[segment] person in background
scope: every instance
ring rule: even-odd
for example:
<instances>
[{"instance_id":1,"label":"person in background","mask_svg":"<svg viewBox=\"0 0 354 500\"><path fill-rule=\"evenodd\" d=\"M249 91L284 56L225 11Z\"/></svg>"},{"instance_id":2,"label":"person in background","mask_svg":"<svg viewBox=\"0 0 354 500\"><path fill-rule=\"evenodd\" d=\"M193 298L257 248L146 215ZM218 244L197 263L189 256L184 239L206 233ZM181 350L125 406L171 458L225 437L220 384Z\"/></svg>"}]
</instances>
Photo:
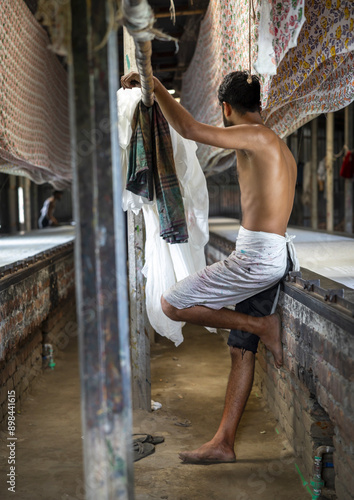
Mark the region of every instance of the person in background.
<instances>
[{"instance_id":1,"label":"person in background","mask_svg":"<svg viewBox=\"0 0 354 500\"><path fill-rule=\"evenodd\" d=\"M38 220L38 228L42 229L48 226L58 226L59 224L57 220L54 216L54 213L56 202L61 200L63 192L61 191L55 190L50 197L46 199L41 210L39 219Z\"/></svg>"}]
</instances>

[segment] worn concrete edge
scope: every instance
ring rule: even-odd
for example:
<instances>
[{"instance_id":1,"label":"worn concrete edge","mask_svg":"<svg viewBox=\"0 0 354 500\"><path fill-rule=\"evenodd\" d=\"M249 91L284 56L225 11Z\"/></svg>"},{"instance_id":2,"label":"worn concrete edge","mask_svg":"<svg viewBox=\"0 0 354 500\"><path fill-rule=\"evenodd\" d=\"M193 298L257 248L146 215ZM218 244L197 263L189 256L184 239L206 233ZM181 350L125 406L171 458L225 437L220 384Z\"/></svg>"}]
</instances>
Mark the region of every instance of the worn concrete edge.
<instances>
[{"instance_id":1,"label":"worn concrete edge","mask_svg":"<svg viewBox=\"0 0 354 500\"><path fill-rule=\"evenodd\" d=\"M39 271L44 268L49 266L56 262L65 258L69 255L73 253L74 242L70 242L58 246L53 249L45 251L23 260L15 263L10 266L8 265L0 268L0 292L22 281L32 274ZM11 274L2 275L3 273L8 271Z\"/></svg>"}]
</instances>

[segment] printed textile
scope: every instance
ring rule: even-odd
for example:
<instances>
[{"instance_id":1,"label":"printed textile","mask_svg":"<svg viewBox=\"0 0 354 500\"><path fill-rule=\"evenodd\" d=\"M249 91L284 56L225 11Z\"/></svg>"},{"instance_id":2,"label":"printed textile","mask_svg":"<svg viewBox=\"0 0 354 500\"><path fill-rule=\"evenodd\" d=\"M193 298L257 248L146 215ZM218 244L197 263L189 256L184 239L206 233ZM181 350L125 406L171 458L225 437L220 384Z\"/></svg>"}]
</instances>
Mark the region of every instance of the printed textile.
<instances>
[{"instance_id":1,"label":"printed textile","mask_svg":"<svg viewBox=\"0 0 354 500\"><path fill-rule=\"evenodd\" d=\"M68 102L67 74L55 55L47 48L50 43L47 33L35 18L23 0L14 0L10 2L0 1L0 59L1 77L0 100L0 171L15 173L19 170L37 183L49 182L58 189L66 188L71 182L70 140Z\"/></svg>"},{"instance_id":2,"label":"printed textile","mask_svg":"<svg viewBox=\"0 0 354 500\"><path fill-rule=\"evenodd\" d=\"M185 243L188 239L187 227L184 212L184 207L174 163L173 152L169 126L156 101L150 110L141 101L138 106L134 115L132 127L133 131L130 146L129 164L126 189L151 201L154 195L153 182L155 186L156 200L160 223L160 236L170 243Z\"/></svg>"},{"instance_id":3,"label":"printed textile","mask_svg":"<svg viewBox=\"0 0 354 500\"><path fill-rule=\"evenodd\" d=\"M249 14L251 14L251 54L252 72L257 74L253 64L261 73L262 94L261 98L262 114L266 124L283 138L319 114L338 110L348 105L354 98L354 12L352 0L333 2L329 0L289 0L282 2L275 0L255 0L248 2L237 0L210 0L209 8L201 25L197 46L191 63L183 78L182 103L198 121L222 127L222 114L217 98L218 87L226 74L236 70L249 70ZM220 162L223 157L230 156L230 150L224 150L200 144L198 150L198 156L204 171L209 174L228 168L233 160Z\"/></svg>"}]
</instances>

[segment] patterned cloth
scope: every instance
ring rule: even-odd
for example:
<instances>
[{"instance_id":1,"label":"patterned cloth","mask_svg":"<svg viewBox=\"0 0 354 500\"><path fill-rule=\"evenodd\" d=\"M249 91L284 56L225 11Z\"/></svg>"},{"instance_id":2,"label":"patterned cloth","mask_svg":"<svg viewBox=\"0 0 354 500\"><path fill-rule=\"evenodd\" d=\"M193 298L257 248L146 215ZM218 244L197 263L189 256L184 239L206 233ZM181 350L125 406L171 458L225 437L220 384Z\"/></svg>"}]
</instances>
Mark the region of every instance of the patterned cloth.
<instances>
[{"instance_id":1,"label":"patterned cloth","mask_svg":"<svg viewBox=\"0 0 354 500\"><path fill-rule=\"evenodd\" d=\"M126 189L151 201L154 195L153 182L154 181L160 225L160 236L170 243L183 243L188 241L188 235L183 203L175 168L171 138L168 124L156 101L150 109L145 106L141 100L135 112L132 125L133 132L130 145L130 153Z\"/></svg>"},{"instance_id":2,"label":"patterned cloth","mask_svg":"<svg viewBox=\"0 0 354 500\"><path fill-rule=\"evenodd\" d=\"M13 172L20 170L37 183L50 182L58 189L67 187L71 180L70 139L68 105L67 74L55 55L46 48L50 42L45 30L38 23L26 5L22 0L0 1L0 62L1 74L0 97L0 171Z\"/></svg>"},{"instance_id":3,"label":"patterned cloth","mask_svg":"<svg viewBox=\"0 0 354 500\"><path fill-rule=\"evenodd\" d=\"M252 64L260 58L268 57L276 68L276 74L265 74L261 75L262 87L262 113L266 124L283 138L308 121L321 113L335 111L348 105L354 98L354 10L352 0L333 1L329 0L307 0L304 7L304 0L289 0L282 2L275 0L253 0L256 17L251 16L251 54ZM197 120L216 126L222 126L222 117L217 98L217 90L224 76L231 71L249 69L249 7L251 2L244 0L210 0L209 8L201 25L199 37L193 59L183 79L182 102ZM222 167L218 167L222 158L230 154L230 150L226 151L200 144L198 151L199 160L206 173L220 171L229 167L231 161L224 161ZM264 11L269 12L269 17L261 19ZM263 27L268 26L269 36ZM264 47L264 38L268 43ZM259 24L263 22L262 30Z\"/></svg>"}]
</instances>

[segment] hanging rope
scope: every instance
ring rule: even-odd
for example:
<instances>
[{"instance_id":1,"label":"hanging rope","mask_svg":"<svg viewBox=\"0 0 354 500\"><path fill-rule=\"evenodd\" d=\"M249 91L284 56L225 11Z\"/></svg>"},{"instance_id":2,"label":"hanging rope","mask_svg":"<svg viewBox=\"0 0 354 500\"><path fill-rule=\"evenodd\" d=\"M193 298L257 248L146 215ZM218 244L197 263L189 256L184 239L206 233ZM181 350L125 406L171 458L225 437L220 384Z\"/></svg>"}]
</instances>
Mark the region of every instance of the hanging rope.
<instances>
[{"instance_id":1,"label":"hanging rope","mask_svg":"<svg viewBox=\"0 0 354 500\"><path fill-rule=\"evenodd\" d=\"M247 79L247 83L250 84L252 83L251 64L251 42L252 44L251 37L251 0L249 0L249 35L248 39L249 45L249 74Z\"/></svg>"},{"instance_id":2,"label":"hanging rope","mask_svg":"<svg viewBox=\"0 0 354 500\"><path fill-rule=\"evenodd\" d=\"M249 0L249 35L248 39L249 43L249 74L247 79L247 83L250 84L252 83L252 59L251 55L252 45L252 35L251 30L252 32L251 13L251 8L252 10L252 14L253 20L255 20L256 14L255 15L255 10L253 2L253 0Z\"/></svg>"},{"instance_id":3,"label":"hanging rope","mask_svg":"<svg viewBox=\"0 0 354 500\"><path fill-rule=\"evenodd\" d=\"M170 0L170 8L169 8L171 20L172 20L174 26L176 23L176 14L174 0Z\"/></svg>"}]
</instances>

